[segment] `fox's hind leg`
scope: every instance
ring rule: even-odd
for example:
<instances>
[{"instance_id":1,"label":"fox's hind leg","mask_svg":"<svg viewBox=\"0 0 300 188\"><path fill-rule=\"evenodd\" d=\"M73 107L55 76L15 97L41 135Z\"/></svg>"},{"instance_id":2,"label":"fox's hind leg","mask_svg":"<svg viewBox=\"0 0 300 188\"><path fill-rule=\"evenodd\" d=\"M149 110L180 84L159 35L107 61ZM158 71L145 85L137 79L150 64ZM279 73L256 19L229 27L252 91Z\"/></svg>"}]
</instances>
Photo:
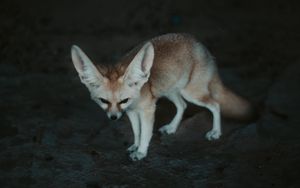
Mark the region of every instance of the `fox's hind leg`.
<instances>
[{"instance_id":1,"label":"fox's hind leg","mask_svg":"<svg viewBox=\"0 0 300 188\"><path fill-rule=\"evenodd\" d=\"M207 71L200 71L200 66L195 66L194 72L192 74L192 78L185 88L182 89L181 92L183 98L192 103L200 106L205 107L211 111L213 115L213 128L208 133L207 131L206 138L209 140L213 140L218 139L221 135L221 126L220 109L220 105L214 98L214 96L218 95L218 93L214 93L210 89L211 80L214 75L210 75L213 74L217 74L215 73L210 73ZM215 83L213 84L217 84L219 83Z\"/></svg>"},{"instance_id":2,"label":"fox's hind leg","mask_svg":"<svg viewBox=\"0 0 300 188\"><path fill-rule=\"evenodd\" d=\"M187 105L186 104L182 97L181 97L180 93L176 92L175 92L170 95L167 96L168 99L174 103L177 109L176 115L175 116L171 122L169 124L165 125L158 130L162 133L171 134L175 133L179 125L182 118L182 117Z\"/></svg>"},{"instance_id":3,"label":"fox's hind leg","mask_svg":"<svg viewBox=\"0 0 300 188\"><path fill-rule=\"evenodd\" d=\"M221 135L221 128L220 109L220 105L211 97L207 95L202 97L202 96L193 95L187 91L183 91L182 94L183 97L188 101L192 103L200 106L205 107L211 111L213 115L213 129L206 133L206 138L209 140L214 140L218 139Z\"/></svg>"}]
</instances>

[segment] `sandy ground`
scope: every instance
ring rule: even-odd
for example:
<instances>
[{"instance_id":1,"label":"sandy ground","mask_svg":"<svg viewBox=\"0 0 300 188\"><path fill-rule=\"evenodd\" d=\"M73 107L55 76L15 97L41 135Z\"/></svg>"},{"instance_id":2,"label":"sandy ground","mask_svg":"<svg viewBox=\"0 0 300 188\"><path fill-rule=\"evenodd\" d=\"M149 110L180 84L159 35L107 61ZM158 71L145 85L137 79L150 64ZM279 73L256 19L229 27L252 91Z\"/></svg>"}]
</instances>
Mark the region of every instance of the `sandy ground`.
<instances>
[{"instance_id":1,"label":"sandy ground","mask_svg":"<svg viewBox=\"0 0 300 188\"><path fill-rule=\"evenodd\" d=\"M300 146L299 137L300 112L299 89L300 75L299 48L300 34L298 5L296 1L255 1L243 2L235 0L224 1L132 1L128 2L91 0L86 2L66 0L57 2L31 1L22 2L3 0L0 5L0 187L49 187L53 188L140 187L206 187L210 188L271 187L295 188L300 186ZM129 120L125 117L117 122L109 121L102 110L90 100L88 91L80 82L70 60L70 47L73 43L81 46L94 61L100 63L113 63L128 50L145 39L168 32L186 32L194 35L205 44L216 58L223 79L226 85L252 102L260 104L260 115L257 120L250 122L237 122L233 120L223 119L224 134L220 140L211 142L205 140L204 136L211 126L211 115L206 109L190 106L180 127L175 135L168 136L160 135L156 129L169 121L175 113L175 107L166 100L159 101L156 116L155 130L147 159L137 162L131 162L125 150L133 141Z\"/></svg>"}]
</instances>

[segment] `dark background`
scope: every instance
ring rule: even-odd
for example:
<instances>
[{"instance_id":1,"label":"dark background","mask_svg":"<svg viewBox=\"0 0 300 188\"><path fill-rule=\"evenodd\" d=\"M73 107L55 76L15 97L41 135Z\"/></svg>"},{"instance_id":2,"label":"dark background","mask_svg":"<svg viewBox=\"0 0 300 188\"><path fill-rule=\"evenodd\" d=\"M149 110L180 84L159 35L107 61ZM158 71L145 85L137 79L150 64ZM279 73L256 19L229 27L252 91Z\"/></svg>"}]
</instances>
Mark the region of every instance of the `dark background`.
<instances>
[{"instance_id":1,"label":"dark background","mask_svg":"<svg viewBox=\"0 0 300 188\"><path fill-rule=\"evenodd\" d=\"M299 20L300 14L298 1L260 0L245 1L233 0L224 1L216 0L206 1L202 0L184 1L175 0L159 1L120 1L112 0L108 1L92 0L34 1L0 0L0 178L0 187L70 187L74 188L89 187L206 187L210 188L237 187L276 187L295 188L300 186L300 139L299 96L300 69L299 56L300 28ZM155 130L146 160L132 163L127 157L126 150L133 140L129 120L125 117L119 122L110 122L102 110L90 100L88 91L80 82L70 59L70 46L77 43L96 63L113 63L132 47L146 39L169 32L186 32L194 35L205 44L216 58L222 78L227 86L246 98L259 105L260 117L252 122L239 122L223 119L224 134L220 140L212 142L204 140L204 133L211 128L211 115L207 110L193 106L186 112L183 122L175 135L163 136L156 131L159 127L170 121L175 112L174 106L165 100L160 100L157 109Z\"/></svg>"}]
</instances>

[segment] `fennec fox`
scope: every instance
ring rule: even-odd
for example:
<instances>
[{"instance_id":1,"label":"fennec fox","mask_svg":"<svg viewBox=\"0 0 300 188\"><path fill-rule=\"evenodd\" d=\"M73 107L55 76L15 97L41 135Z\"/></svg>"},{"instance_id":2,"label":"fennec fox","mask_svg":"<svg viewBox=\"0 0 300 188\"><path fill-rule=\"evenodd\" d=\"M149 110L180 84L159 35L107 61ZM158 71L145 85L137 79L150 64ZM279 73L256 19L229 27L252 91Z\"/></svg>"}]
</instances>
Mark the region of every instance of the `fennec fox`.
<instances>
[{"instance_id":1,"label":"fennec fox","mask_svg":"<svg viewBox=\"0 0 300 188\"><path fill-rule=\"evenodd\" d=\"M222 83L218 75L217 68L215 64L214 59L205 47L191 36L186 34L166 34L144 42L136 47L127 54L114 66L95 65L82 50L77 46L72 46L71 53L72 60L82 82L89 90L92 98L97 104L107 112L107 116L112 120L116 120L120 118L125 111L131 122L132 128L134 135L134 144L127 149L130 153L130 158L134 161L146 157L149 144L153 131L154 117L156 106L156 101L161 97L166 97L176 105L177 112L173 120L168 124L158 129L162 133L170 134L175 133L182 118L183 113L187 106L185 100L194 104L205 107L211 111L213 116L213 125L211 130L206 133L206 139L211 140L218 139L221 135L220 111L225 114L235 117L245 117L250 113L251 109L249 103L245 100L229 91Z\"/></svg>"}]
</instances>

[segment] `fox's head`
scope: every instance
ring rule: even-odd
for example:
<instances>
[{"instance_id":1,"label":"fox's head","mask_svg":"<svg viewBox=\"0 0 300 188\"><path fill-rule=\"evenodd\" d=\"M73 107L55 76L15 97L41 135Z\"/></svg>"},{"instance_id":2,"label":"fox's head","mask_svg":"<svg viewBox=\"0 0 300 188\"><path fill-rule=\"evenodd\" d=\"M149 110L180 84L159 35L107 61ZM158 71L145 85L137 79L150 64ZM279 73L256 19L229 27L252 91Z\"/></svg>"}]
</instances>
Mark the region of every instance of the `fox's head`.
<instances>
[{"instance_id":1,"label":"fox's head","mask_svg":"<svg viewBox=\"0 0 300 188\"><path fill-rule=\"evenodd\" d=\"M140 95L140 91L142 87L148 80L150 75L150 71L153 63L154 55L154 49L152 43L148 42L141 48L131 61L128 66L124 68L121 75L109 75L111 74L115 74L115 72L120 72L120 70L105 71L101 70L101 67L96 67L93 63L83 51L77 46L73 45L71 49L71 55L73 63L78 73L82 83L89 89L92 98L100 107L106 111L109 118L113 120L119 119L124 111L132 105Z\"/></svg>"}]
</instances>

